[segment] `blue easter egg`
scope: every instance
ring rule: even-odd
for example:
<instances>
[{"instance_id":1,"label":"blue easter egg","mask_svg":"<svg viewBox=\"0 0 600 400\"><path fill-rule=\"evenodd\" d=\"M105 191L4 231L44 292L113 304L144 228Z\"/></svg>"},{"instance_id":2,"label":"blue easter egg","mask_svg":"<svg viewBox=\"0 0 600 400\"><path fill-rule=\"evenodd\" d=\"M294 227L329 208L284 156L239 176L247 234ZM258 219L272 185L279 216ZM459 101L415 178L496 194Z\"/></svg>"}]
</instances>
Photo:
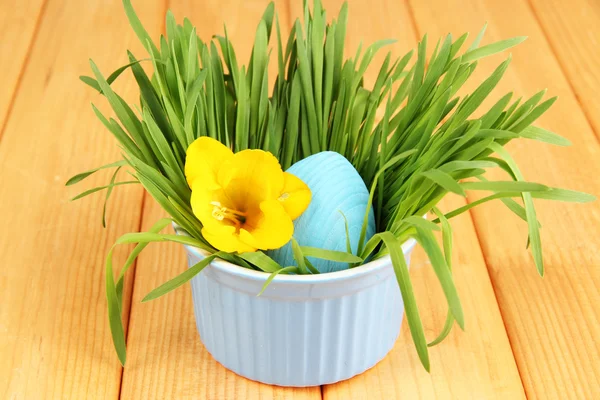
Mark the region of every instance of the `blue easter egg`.
<instances>
[{"instance_id":1,"label":"blue easter egg","mask_svg":"<svg viewBox=\"0 0 600 400\"><path fill-rule=\"evenodd\" d=\"M346 234L344 218L340 212L344 214L348 222L350 242L353 254L356 254L362 226L369 199L369 192L360 175L349 161L340 154L328 151L312 155L292 165L287 171L296 176L306 183L312 192L311 202L303 214L294 221L294 237L300 245L338 251L347 251ZM291 242L280 248L266 253L281 265L286 266L297 265L291 247ZM337 271L348 268L348 264L308 257L309 261L322 273ZM369 215L365 243L375 234L376 228L372 206Z\"/></svg>"}]
</instances>

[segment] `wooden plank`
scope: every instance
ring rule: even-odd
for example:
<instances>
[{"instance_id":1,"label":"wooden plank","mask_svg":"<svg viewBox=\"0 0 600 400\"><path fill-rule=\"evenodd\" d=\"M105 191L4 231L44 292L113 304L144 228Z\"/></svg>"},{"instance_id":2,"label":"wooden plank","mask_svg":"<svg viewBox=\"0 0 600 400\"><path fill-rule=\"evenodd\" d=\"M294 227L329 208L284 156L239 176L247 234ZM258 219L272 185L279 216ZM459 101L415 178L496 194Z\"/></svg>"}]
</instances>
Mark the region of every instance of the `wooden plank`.
<instances>
[{"instance_id":1,"label":"wooden plank","mask_svg":"<svg viewBox=\"0 0 600 400\"><path fill-rule=\"evenodd\" d=\"M116 144L92 112L89 102L104 103L99 95L78 81L78 75L90 73L88 59L92 56L106 73L128 62L124 49L136 41L123 13L120 0L107 0L98 5L74 0L49 0L36 40L0 148L0 217L4 227L0 231L0 374L0 397L7 399L71 398L76 399L100 398L105 399L118 398L122 370L114 353L107 324L103 259L118 234L137 229L141 216L140 207L142 191L139 187L124 186L115 191L109 209L109 227L105 230L101 227L102 194L72 204L68 199L84 189L107 183L109 178L106 173L91 177L89 183L66 189L63 184L70 175L116 160L119 154ZM153 33L160 29L159 13L163 7L159 1L146 1L141 14ZM131 80L125 79L115 83L133 99ZM126 299L131 296L127 286ZM122 263L124 253L117 258Z\"/></svg>"},{"instance_id":2,"label":"wooden plank","mask_svg":"<svg viewBox=\"0 0 600 400\"><path fill-rule=\"evenodd\" d=\"M36 35L36 30L43 12L45 0L26 0L18 2L0 2L0 26L2 30L0 34L0 65L2 65L2 89L0 93L0 138L5 124L5 120L7 116L25 66L31 45Z\"/></svg>"},{"instance_id":3,"label":"wooden plank","mask_svg":"<svg viewBox=\"0 0 600 400\"><path fill-rule=\"evenodd\" d=\"M122 399L174 399L195 398L218 399L321 399L320 387L301 389L275 387L250 381L227 370L215 361L202 345L195 324L190 287L181 288L166 296L150 303L139 303L145 294L170 278L184 271L188 267L183 248L176 245L163 244L149 246L138 260L128 342L128 361L123 378ZM180 21L185 15L198 27L198 31L203 40L208 40L213 34L222 32L223 22L227 24L228 34L236 46L238 62L248 65L255 29L267 3L266 1L245 1L233 2L226 6L189 1L172 4L174 13ZM161 209L149 198L144 213L143 229L147 229L163 215ZM284 33L289 28L285 4L277 4Z\"/></svg>"},{"instance_id":4,"label":"wooden plank","mask_svg":"<svg viewBox=\"0 0 600 400\"><path fill-rule=\"evenodd\" d=\"M335 399L464 398L524 398L524 392L506 333L470 216L466 214L453 220L455 243L454 266L457 284L466 316L466 332L454 331L445 342L431 349L431 375L422 368L415 351L407 325L403 324L401 336L392 352L374 368L351 380L324 387L324 398ZM416 45L416 37L410 15L404 3L391 1L366 4L355 1L349 4L348 53L353 54L360 41L366 46L372 41L392 37L400 41L391 48L395 55L401 55ZM445 301L434 273L422 250L417 249L411 265L411 275L427 336L431 341L442 328L446 315ZM449 197L442 202L441 209L448 211L465 204L463 198ZM341 1L326 1L325 6L330 16L341 6Z\"/></svg>"},{"instance_id":5,"label":"wooden plank","mask_svg":"<svg viewBox=\"0 0 600 400\"><path fill-rule=\"evenodd\" d=\"M542 281L537 274L530 255L525 251L526 227L499 204L491 204L475 209L473 216L482 247L527 395L536 398L600 398L600 349L596 343L600 333L600 267L600 203L572 205L541 201L536 203L539 218L543 226L542 235L546 265L546 275ZM488 35L484 43L518 35L530 36L527 42L513 50L513 61L497 93L513 90L518 94L532 94L545 87L549 87L549 93L560 97L558 103L540 120L540 125L564 135L575 144L569 148L562 148L525 141L515 142L510 147L526 178L557 186L587 191L596 195L600 194L599 166L600 147L531 10L526 3L516 0L498 2L493 0L451 1L436 0L425 7L419 2L410 2L420 34L427 31L436 36L450 31L456 35L466 30L477 32L486 20L489 24ZM489 74L495 66L493 62L485 61L478 68ZM573 63L585 62L574 58Z\"/></svg>"},{"instance_id":6,"label":"wooden plank","mask_svg":"<svg viewBox=\"0 0 600 400\"><path fill-rule=\"evenodd\" d=\"M551 0L544 1L536 0L531 0L530 3L546 37L559 62L561 68L571 84L580 106L583 110L595 131L596 135L600 138L600 99L597 95L600 91L600 53L598 49L600 45L600 2L593 0L575 0L571 1Z\"/></svg>"}]
</instances>

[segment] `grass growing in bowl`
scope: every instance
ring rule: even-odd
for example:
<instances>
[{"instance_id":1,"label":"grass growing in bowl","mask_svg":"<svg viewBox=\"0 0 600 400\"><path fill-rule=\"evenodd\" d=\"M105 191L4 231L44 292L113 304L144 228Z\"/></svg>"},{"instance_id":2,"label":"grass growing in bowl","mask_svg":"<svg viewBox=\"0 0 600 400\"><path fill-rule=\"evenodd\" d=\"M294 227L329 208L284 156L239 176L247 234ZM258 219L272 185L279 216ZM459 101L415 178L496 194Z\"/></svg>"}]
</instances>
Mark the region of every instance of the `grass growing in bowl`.
<instances>
[{"instance_id":1,"label":"grass growing in bowl","mask_svg":"<svg viewBox=\"0 0 600 400\"><path fill-rule=\"evenodd\" d=\"M126 363L125 340L121 314L124 275L139 253L151 242L170 241L198 247L211 255L148 294L143 301L154 299L186 283L217 257L240 266L270 273L268 284L277 273L319 273L306 262L306 256L353 262L352 267L389 254L403 298L410 331L422 364L429 371L428 348L445 339L455 322L464 329L464 315L451 273L452 245L451 218L485 202L498 199L528 224L528 241L538 273L543 274L542 244L533 199L584 202L594 200L591 195L526 181L504 145L515 139L532 139L564 147L570 142L554 133L532 125L557 99L544 99L544 90L523 101L506 94L478 117L472 116L500 81L510 62L510 56L472 92L459 98L456 93L469 80L480 59L504 51L526 39L520 36L480 47L485 28L467 44L467 33L455 39L450 35L439 40L428 58L427 36L419 44L416 50L396 59L388 53L372 87L365 87L363 77L375 54L393 41L383 40L359 50L350 59L343 55L348 12L346 4L329 24L319 0L315 0L312 10L305 3L303 23L297 19L284 43L273 4L269 4L259 22L248 67L239 63L226 31L205 43L187 18L180 26L170 12L166 15L166 34L156 44L144 29L129 0L122 1L130 23L149 55L141 60L128 51L129 63L106 77L91 60L92 76L81 76L82 80L103 95L111 105L117 119L106 117L93 105L95 114L118 141L123 159L72 177L66 185L77 183L100 169L115 169L108 185L86 191L77 198L105 189L107 201L115 186L140 183L171 217L158 221L148 232L124 234L115 244L137 244L114 281L111 249L106 260L106 288L111 333L120 362ZM366 218L355 255L293 245L297 266L284 268L261 251L240 253L222 251L212 246L202 233L203 226L190 206L191 191L185 176L186 150L197 138L209 136L236 152L258 148L274 155L284 170L299 160L323 151L335 151L351 162L370 190L369 204L374 206L377 234L365 241ZM402 242L414 237L426 252L443 290L448 306L447 322L438 337L427 343L401 246ZM112 89L111 83L127 70L131 70L139 86L140 103L131 107ZM449 191L464 196L466 191L485 191L491 194L457 209L444 212L435 207ZM269 44L276 48L273 57L279 69L271 92L268 84ZM491 181L485 178L488 169L501 168L507 174L504 181ZM159 233L173 222L186 231L189 236ZM118 171L126 167L134 180L116 181ZM139 64L150 63L154 71L150 77ZM442 230L442 245L437 242L433 232ZM435 220L422 219L425 213L434 213Z\"/></svg>"}]
</instances>

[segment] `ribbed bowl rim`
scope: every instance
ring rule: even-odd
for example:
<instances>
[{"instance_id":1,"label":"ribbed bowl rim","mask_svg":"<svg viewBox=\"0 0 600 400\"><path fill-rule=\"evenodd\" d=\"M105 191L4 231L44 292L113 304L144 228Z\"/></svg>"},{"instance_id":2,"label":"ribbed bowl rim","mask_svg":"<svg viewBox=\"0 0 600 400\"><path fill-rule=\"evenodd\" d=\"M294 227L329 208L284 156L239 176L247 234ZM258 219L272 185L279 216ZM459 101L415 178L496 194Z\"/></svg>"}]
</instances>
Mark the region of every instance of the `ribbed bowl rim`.
<instances>
[{"instance_id":1,"label":"ribbed bowl rim","mask_svg":"<svg viewBox=\"0 0 600 400\"><path fill-rule=\"evenodd\" d=\"M377 273L391 265L391 260L389 255L388 255L354 268L334 272L311 275L278 275L272 280L271 284L281 283L296 284L308 284L323 283L342 282ZM210 262L210 267L220 272L233 276L254 281L265 282L271 274L266 272L252 270L218 258ZM211 254L207 251L187 245L183 245L188 253L202 260ZM405 256L410 253L416 244L415 238L410 238L402 244L402 249ZM186 235L185 231L174 224L174 228L177 234Z\"/></svg>"}]
</instances>

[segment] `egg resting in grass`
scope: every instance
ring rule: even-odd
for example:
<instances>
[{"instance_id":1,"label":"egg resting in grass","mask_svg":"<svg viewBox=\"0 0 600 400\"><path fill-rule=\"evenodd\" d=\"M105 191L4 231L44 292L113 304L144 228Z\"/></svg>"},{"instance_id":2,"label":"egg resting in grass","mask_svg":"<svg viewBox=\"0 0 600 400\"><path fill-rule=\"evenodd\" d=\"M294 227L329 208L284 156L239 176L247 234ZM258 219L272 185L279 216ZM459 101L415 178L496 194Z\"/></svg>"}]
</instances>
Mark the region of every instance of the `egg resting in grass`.
<instances>
[{"instance_id":1,"label":"egg resting in grass","mask_svg":"<svg viewBox=\"0 0 600 400\"><path fill-rule=\"evenodd\" d=\"M296 176L308 185L312 193L311 203L301 216L294 221L294 232L293 236L301 246L305 246L347 252L345 220L344 215L347 219L352 253L356 255L361 230L369 199L369 192L361 177L352 164L344 157L338 153L327 151L312 155L292 165L287 171ZM280 248L266 253L283 267L297 265L292 251L291 242ZM347 269L349 265L345 263L307 257L313 266L322 273L331 272ZM364 244L374 235L376 230L373 209L371 205Z\"/></svg>"}]
</instances>

